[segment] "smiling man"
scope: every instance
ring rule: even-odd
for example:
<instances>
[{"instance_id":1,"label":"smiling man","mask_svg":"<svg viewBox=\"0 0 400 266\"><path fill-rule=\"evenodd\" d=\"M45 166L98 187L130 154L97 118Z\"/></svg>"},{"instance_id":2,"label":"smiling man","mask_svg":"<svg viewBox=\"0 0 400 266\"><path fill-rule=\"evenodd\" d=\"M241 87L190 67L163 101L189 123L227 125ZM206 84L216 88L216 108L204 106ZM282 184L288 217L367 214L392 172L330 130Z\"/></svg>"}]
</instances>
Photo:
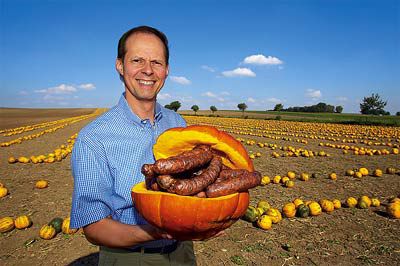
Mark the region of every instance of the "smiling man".
<instances>
[{"instance_id":1,"label":"smiling man","mask_svg":"<svg viewBox=\"0 0 400 266\"><path fill-rule=\"evenodd\" d=\"M118 44L118 55L116 61L116 69L126 88L117 105L82 129L75 143L71 160L74 179L74 188L71 215L71 228L82 228L88 241L100 246L99 265L196 265L192 242L181 242L171 239L171 236L148 224L136 211L133 205L130 193L132 186L145 180L140 170L143 164L154 163L152 148L158 136L168 128L187 126L181 116L157 103L157 95L163 86L169 70L169 54L167 38L163 33L153 27L141 26L130 30L121 37Z\"/></svg>"}]
</instances>

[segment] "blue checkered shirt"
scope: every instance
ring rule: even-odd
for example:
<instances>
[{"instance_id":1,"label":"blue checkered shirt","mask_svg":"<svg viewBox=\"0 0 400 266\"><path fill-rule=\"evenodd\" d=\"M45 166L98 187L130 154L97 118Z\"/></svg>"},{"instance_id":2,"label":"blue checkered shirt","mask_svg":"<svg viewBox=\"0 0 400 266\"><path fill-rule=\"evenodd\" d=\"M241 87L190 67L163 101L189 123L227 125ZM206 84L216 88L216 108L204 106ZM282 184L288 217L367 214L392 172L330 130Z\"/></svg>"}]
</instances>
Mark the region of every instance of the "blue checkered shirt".
<instances>
[{"instance_id":1,"label":"blue checkered shirt","mask_svg":"<svg viewBox=\"0 0 400 266\"><path fill-rule=\"evenodd\" d=\"M86 126L80 131L74 146L71 161L74 180L74 188L72 200L71 219L70 224L71 228L79 228L110 216L115 220L126 224L139 225L147 223L134 208L131 196L131 188L136 184L145 180L141 172L142 164L155 163L152 148L158 136L167 129L174 127L186 127L186 121L178 114L161 106L157 102L155 113L154 126L149 119L142 120L136 114L132 112L123 94L120 99L118 104ZM158 247L171 242L171 240L159 240L146 243L144 246Z\"/></svg>"}]
</instances>

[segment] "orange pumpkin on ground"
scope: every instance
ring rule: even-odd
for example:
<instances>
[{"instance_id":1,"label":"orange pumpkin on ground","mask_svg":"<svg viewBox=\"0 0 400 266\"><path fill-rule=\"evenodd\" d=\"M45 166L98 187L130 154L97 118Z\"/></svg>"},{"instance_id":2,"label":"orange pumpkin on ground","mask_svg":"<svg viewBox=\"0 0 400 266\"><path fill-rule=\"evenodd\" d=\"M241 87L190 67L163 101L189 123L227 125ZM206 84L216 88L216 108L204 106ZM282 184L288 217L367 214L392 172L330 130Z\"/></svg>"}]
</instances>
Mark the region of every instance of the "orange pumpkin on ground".
<instances>
[{"instance_id":1,"label":"orange pumpkin on ground","mask_svg":"<svg viewBox=\"0 0 400 266\"><path fill-rule=\"evenodd\" d=\"M390 217L397 219L400 219L400 203L398 202L392 202L387 205L386 210Z\"/></svg>"},{"instance_id":2,"label":"orange pumpkin on ground","mask_svg":"<svg viewBox=\"0 0 400 266\"><path fill-rule=\"evenodd\" d=\"M206 239L229 227L241 217L244 215L249 204L249 192L236 193L216 198L203 198L188 196L182 196L165 192L151 191L147 190L144 182L135 185L132 189L132 197L136 210L151 224L171 234L175 239L184 240L195 239L197 240ZM161 134L153 148L154 155L156 160L177 155L185 151L191 150L196 146L202 144L207 144L221 155L223 164L233 169L245 169L249 171L254 171L254 166L243 145L230 135L215 128L210 126L200 126L194 125L183 128L173 128L168 130Z\"/></svg>"},{"instance_id":3,"label":"orange pumpkin on ground","mask_svg":"<svg viewBox=\"0 0 400 266\"><path fill-rule=\"evenodd\" d=\"M35 183L35 187L39 189L47 188L48 186L48 181L44 180L39 180Z\"/></svg>"}]
</instances>

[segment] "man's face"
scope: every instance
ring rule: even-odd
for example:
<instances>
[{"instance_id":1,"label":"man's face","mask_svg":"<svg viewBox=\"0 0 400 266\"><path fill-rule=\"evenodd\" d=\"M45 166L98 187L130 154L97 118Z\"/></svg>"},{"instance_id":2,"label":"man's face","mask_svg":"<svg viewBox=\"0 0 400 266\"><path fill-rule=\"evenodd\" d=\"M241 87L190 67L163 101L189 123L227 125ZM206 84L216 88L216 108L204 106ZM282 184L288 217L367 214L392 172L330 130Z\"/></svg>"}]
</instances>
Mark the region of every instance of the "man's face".
<instances>
[{"instance_id":1,"label":"man's face","mask_svg":"<svg viewBox=\"0 0 400 266\"><path fill-rule=\"evenodd\" d=\"M161 40L156 36L152 34L142 33L136 33L129 37L126 42L126 52L123 63L120 59L117 59L116 66L117 70L123 77L127 94L131 94L137 101L154 101L158 93L163 86L168 73L168 67L165 60L165 55L164 46Z\"/></svg>"}]
</instances>

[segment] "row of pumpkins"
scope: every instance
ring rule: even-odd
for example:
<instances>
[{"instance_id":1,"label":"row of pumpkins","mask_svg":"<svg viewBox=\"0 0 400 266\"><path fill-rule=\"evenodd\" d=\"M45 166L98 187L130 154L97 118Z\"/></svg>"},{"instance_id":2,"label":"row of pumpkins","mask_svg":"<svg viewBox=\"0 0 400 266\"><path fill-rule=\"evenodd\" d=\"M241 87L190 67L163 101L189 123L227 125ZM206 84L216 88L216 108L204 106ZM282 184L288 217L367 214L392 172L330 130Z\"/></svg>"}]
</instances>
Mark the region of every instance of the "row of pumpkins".
<instances>
[{"instance_id":1,"label":"row of pumpkins","mask_svg":"<svg viewBox=\"0 0 400 266\"><path fill-rule=\"evenodd\" d=\"M293 201L294 202L286 203L282 208L282 213L279 209L271 207L271 205L265 200L258 201L257 206L249 206L247 209L245 214L242 218L247 221L254 223L261 229L268 230L272 228L272 224L276 224L280 222L283 216L287 218L295 218L293 217L305 218L309 216L317 216L323 213L321 212L331 213L336 209L340 209L342 205L341 201L337 199L332 200L322 199L319 202L315 201L304 201L298 198ZM347 208L354 208L367 209L371 207L379 207L381 204L379 199L366 196L361 196L358 200L353 197L348 197L344 204ZM398 197L390 200L386 207L386 211L389 217L396 219L400 219L400 193Z\"/></svg>"},{"instance_id":2,"label":"row of pumpkins","mask_svg":"<svg viewBox=\"0 0 400 266\"><path fill-rule=\"evenodd\" d=\"M76 233L79 229L70 229L70 218L68 217L64 219L57 217L52 219L49 223L42 226L39 232L39 236L43 239L48 240L54 238L58 233L62 232L65 234L72 234ZM31 219L27 215L23 215L18 217L14 220L10 217L4 217L0 219L0 233L10 232L15 228L20 230L31 227L32 223Z\"/></svg>"},{"instance_id":3,"label":"row of pumpkins","mask_svg":"<svg viewBox=\"0 0 400 266\"><path fill-rule=\"evenodd\" d=\"M35 184L35 188L39 189L43 189L48 187L48 182L47 180L41 179L42 180L38 180ZM7 196L9 194L9 190L0 182L0 198Z\"/></svg>"}]
</instances>

